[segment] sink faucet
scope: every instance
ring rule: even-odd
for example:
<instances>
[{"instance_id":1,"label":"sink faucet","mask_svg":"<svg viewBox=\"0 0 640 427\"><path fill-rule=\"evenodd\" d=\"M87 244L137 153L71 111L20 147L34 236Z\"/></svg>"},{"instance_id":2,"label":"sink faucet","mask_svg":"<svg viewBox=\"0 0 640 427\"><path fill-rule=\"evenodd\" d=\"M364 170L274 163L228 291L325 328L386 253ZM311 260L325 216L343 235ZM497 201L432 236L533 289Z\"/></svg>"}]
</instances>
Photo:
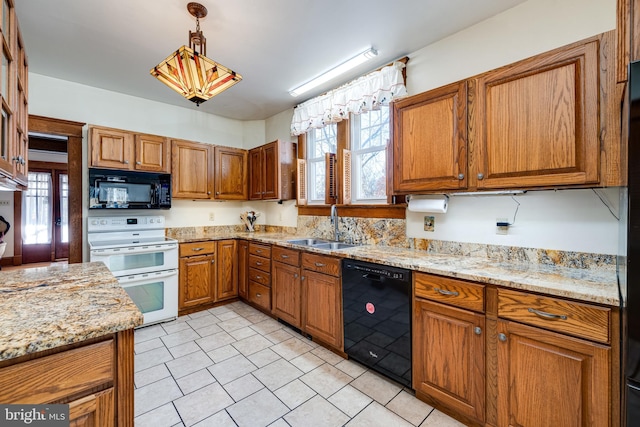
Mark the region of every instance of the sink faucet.
<instances>
[{"instance_id":1,"label":"sink faucet","mask_svg":"<svg viewBox=\"0 0 640 427\"><path fill-rule=\"evenodd\" d=\"M331 222L334 226L334 239L335 241L339 241L338 228L338 217L337 208L335 204L331 205L330 216Z\"/></svg>"}]
</instances>

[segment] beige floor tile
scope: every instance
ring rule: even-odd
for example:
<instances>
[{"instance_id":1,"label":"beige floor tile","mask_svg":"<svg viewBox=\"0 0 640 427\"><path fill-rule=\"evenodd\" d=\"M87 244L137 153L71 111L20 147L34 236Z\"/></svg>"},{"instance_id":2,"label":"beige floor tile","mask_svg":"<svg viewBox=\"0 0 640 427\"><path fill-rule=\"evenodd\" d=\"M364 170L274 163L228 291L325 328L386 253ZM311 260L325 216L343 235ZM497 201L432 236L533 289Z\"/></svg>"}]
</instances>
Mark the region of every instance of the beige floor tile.
<instances>
[{"instance_id":1,"label":"beige floor tile","mask_svg":"<svg viewBox=\"0 0 640 427\"><path fill-rule=\"evenodd\" d=\"M279 359L255 371L254 376L268 388L273 391L301 376L304 373L298 369L287 361L282 359Z\"/></svg>"},{"instance_id":2,"label":"beige floor tile","mask_svg":"<svg viewBox=\"0 0 640 427\"><path fill-rule=\"evenodd\" d=\"M224 385L257 369L248 359L241 355L238 355L209 367L209 371L213 374L217 381Z\"/></svg>"},{"instance_id":3,"label":"beige floor tile","mask_svg":"<svg viewBox=\"0 0 640 427\"><path fill-rule=\"evenodd\" d=\"M402 391L386 405L386 407L414 425L419 426L427 417L433 409L431 406L421 401L411 394L405 391Z\"/></svg>"},{"instance_id":4,"label":"beige floor tile","mask_svg":"<svg viewBox=\"0 0 640 427\"><path fill-rule=\"evenodd\" d=\"M134 416L138 416L181 397L182 393L173 378L169 377L155 382L143 387L134 390Z\"/></svg>"},{"instance_id":5,"label":"beige floor tile","mask_svg":"<svg viewBox=\"0 0 640 427\"><path fill-rule=\"evenodd\" d=\"M196 344L202 348L206 352L211 351L218 348L235 342L234 338L226 332L221 332L198 339L195 340Z\"/></svg>"},{"instance_id":6,"label":"beige floor tile","mask_svg":"<svg viewBox=\"0 0 640 427\"><path fill-rule=\"evenodd\" d=\"M166 333L160 324L136 329L134 332L134 342L135 344L146 341L151 339L156 338L167 335Z\"/></svg>"},{"instance_id":7,"label":"beige floor tile","mask_svg":"<svg viewBox=\"0 0 640 427\"><path fill-rule=\"evenodd\" d=\"M373 402L346 424L346 427L414 427L409 423L391 411L385 408L376 402Z\"/></svg>"},{"instance_id":8,"label":"beige floor tile","mask_svg":"<svg viewBox=\"0 0 640 427\"><path fill-rule=\"evenodd\" d=\"M222 361L240 354L233 345L226 345L206 353L216 364Z\"/></svg>"},{"instance_id":9,"label":"beige floor tile","mask_svg":"<svg viewBox=\"0 0 640 427\"><path fill-rule=\"evenodd\" d=\"M255 330L259 333L263 335L263 336L273 332L283 327L284 326L272 318L268 318L257 323L253 324L250 327Z\"/></svg>"},{"instance_id":10,"label":"beige floor tile","mask_svg":"<svg viewBox=\"0 0 640 427\"><path fill-rule=\"evenodd\" d=\"M241 340L246 338L257 334L257 332L249 327L246 327L231 331L228 333L235 338L237 340Z\"/></svg>"},{"instance_id":11,"label":"beige floor tile","mask_svg":"<svg viewBox=\"0 0 640 427\"><path fill-rule=\"evenodd\" d=\"M164 405L139 416L134 419L134 425L137 427L158 427L160 419L166 425L173 425L177 423L181 423L181 420L173 404L171 402Z\"/></svg>"},{"instance_id":12,"label":"beige floor tile","mask_svg":"<svg viewBox=\"0 0 640 427\"><path fill-rule=\"evenodd\" d=\"M234 402L219 383L213 383L174 401L174 404L185 426L191 426L197 422L205 419L232 404Z\"/></svg>"},{"instance_id":13,"label":"beige floor tile","mask_svg":"<svg viewBox=\"0 0 640 427\"><path fill-rule=\"evenodd\" d=\"M271 392L266 389L262 389L228 408L227 411L239 427L265 427L280 418L290 410L275 396Z\"/></svg>"},{"instance_id":14,"label":"beige floor tile","mask_svg":"<svg viewBox=\"0 0 640 427\"><path fill-rule=\"evenodd\" d=\"M222 306L215 307L208 310L205 312L216 315L224 313L231 311L233 311L232 308L227 305L220 305Z\"/></svg>"},{"instance_id":15,"label":"beige floor tile","mask_svg":"<svg viewBox=\"0 0 640 427\"><path fill-rule=\"evenodd\" d=\"M239 314L232 310L226 312L218 314L217 317L218 317L220 321L226 321L234 318L241 317Z\"/></svg>"},{"instance_id":16,"label":"beige floor tile","mask_svg":"<svg viewBox=\"0 0 640 427\"><path fill-rule=\"evenodd\" d=\"M232 344L239 352L246 356L248 356L252 354L262 350L268 348L273 345L271 341L260 335L256 334L236 342Z\"/></svg>"},{"instance_id":17,"label":"beige floor tile","mask_svg":"<svg viewBox=\"0 0 640 427\"><path fill-rule=\"evenodd\" d=\"M350 417L354 417L356 415L372 402L371 398L349 385L347 385L329 398L328 401L338 408Z\"/></svg>"},{"instance_id":18,"label":"beige floor tile","mask_svg":"<svg viewBox=\"0 0 640 427\"><path fill-rule=\"evenodd\" d=\"M195 312L188 315L186 316L190 319L196 319L200 317L206 316L210 314L216 314L208 312L210 311L204 310L203 311Z\"/></svg>"},{"instance_id":19,"label":"beige floor tile","mask_svg":"<svg viewBox=\"0 0 640 427\"><path fill-rule=\"evenodd\" d=\"M258 367L262 367L267 365L281 358L281 357L270 349L266 349L248 356L248 359Z\"/></svg>"},{"instance_id":20,"label":"beige floor tile","mask_svg":"<svg viewBox=\"0 0 640 427\"><path fill-rule=\"evenodd\" d=\"M270 427L290 427L290 425L282 418L280 418L273 423L268 426Z\"/></svg>"},{"instance_id":21,"label":"beige floor tile","mask_svg":"<svg viewBox=\"0 0 640 427\"><path fill-rule=\"evenodd\" d=\"M419 427L465 427L465 425L452 418L445 414L437 410L433 410L427 418Z\"/></svg>"},{"instance_id":22,"label":"beige floor tile","mask_svg":"<svg viewBox=\"0 0 640 427\"><path fill-rule=\"evenodd\" d=\"M196 332L202 337L204 337L212 335L224 331L217 324L214 324L206 326L196 329Z\"/></svg>"},{"instance_id":23,"label":"beige floor tile","mask_svg":"<svg viewBox=\"0 0 640 427\"><path fill-rule=\"evenodd\" d=\"M335 363L335 367L341 370L349 375L354 378L356 378L368 370L365 367L356 362L349 360L343 360L336 364Z\"/></svg>"},{"instance_id":24,"label":"beige floor tile","mask_svg":"<svg viewBox=\"0 0 640 427\"><path fill-rule=\"evenodd\" d=\"M316 395L316 392L297 379L292 381L275 391L274 394L286 405L291 409L293 409Z\"/></svg>"},{"instance_id":25,"label":"beige floor tile","mask_svg":"<svg viewBox=\"0 0 640 427\"><path fill-rule=\"evenodd\" d=\"M135 388L140 388L164 378L172 376L165 364L160 364L141 371L136 372L134 375Z\"/></svg>"},{"instance_id":26,"label":"beige floor tile","mask_svg":"<svg viewBox=\"0 0 640 427\"><path fill-rule=\"evenodd\" d=\"M316 396L301 405L284 417L285 421L293 427L339 427L344 425L350 418L326 400L320 396Z\"/></svg>"},{"instance_id":27,"label":"beige floor tile","mask_svg":"<svg viewBox=\"0 0 640 427\"><path fill-rule=\"evenodd\" d=\"M284 329L279 329L269 334L265 335L265 338L272 342L273 344L277 344L284 341L291 339L293 337L291 333Z\"/></svg>"},{"instance_id":28,"label":"beige floor tile","mask_svg":"<svg viewBox=\"0 0 640 427\"><path fill-rule=\"evenodd\" d=\"M164 323L161 324L162 327L168 335L179 331L189 329L190 327L189 323L186 321L190 319L186 319L183 321L175 321Z\"/></svg>"},{"instance_id":29,"label":"beige floor tile","mask_svg":"<svg viewBox=\"0 0 640 427\"><path fill-rule=\"evenodd\" d=\"M163 363L173 360L172 356L165 346L160 348L154 349L134 356L134 367L135 373Z\"/></svg>"},{"instance_id":30,"label":"beige floor tile","mask_svg":"<svg viewBox=\"0 0 640 427\"><path fill-rule=\"evenodd\" d=\"M186 395L207 385L214 383L215 379L210 373L207 369L202 369L176 380L177 383L181 390L184 395Z\"/></svg>"},{"instance_id":31,"label":"beige floor tile","mask_svg":"<svg viewBox=\"0 0 640 427\"><path fill-rule=\"evenodd\" d=\"M220 320L216 316L209 314L202 316L195 319L188 320L186 323L190 326L195 330L208 327L217 324Z\"/></svg>"},{"instance_id":32,"label":"beige floor tile","mask_svg":"<svg viewBox=\"0 0 640 427\"><path fill-rule=\"evenodd\" d=\"M251 322L239 316L223 321L216 324L224 330L228 332L250 326Z\"/></svg>"},{"instance_id":33,"label":"beige floor tile","mask_svg":"<svg viewBox=\"0 0 640 427\"><path fill-rule=\"evenodd\" d=\"M237 402L254 393L265 387L260 381L258 381L251 373L246 375L228 383L224 385L224 387L228 394Z\"/></svg>"},{"instance_id":34,"label":"beige floor tile","mask_svg":"<svg viewBox=\"0 0 640 427\"><path fill-rule=\"evenodd\" d=\"M182 344L169 348L169 351L174 358L178 358L194 352L201 351L201 348L193 341L192 341Z\"/></svg>"},{"instance_id":35,"label":"beige floor tile","mask_svg":"<svg viewBox=\"0 0 640 427\"><path fill-rule=\"evenodd\" d=\"M194 423L194 427L237 427L235 423L229 415L225 410L222 410L217 413L195 424Z\"/></svg>"},{"instance_id":36,"label":"beige floor tile","mask_svg":"<svg viewBox=\"0 0 640 427\"><path fill-rule=\"evenodd\" d=\"M381 376L370 371L367 371L352 382L351 385L355 388L366 394L384 406L392 400L402 389L395 383Z\"/></svg>"},{"instance_id":37,"label":"beige floor tile","mask_svg":"<svg viewBox=\"0 0 640 427\"><path fill-rule=\"evenodd\" d=\"M272 350L277 353L286 360L290 360L314 349L312 347L303 341L295 338L292 338L271 347Z\"/></svg>"},{"instance_id":38,"label":"beige floor tile","mask_svg":"<svg viewBox=\"0 0 640 427\"><path fill-rule=\"evenodd\" d=\"M312 352L307 352L289 361L296 367L304 372L308 372L325 363L325 361L317 356L311 353Z\"/></svg>"},{"instance_id":39,"label":"beige floor tile","mask_svg":"<svg viewBox=\"0 0 640 427\"><path fill-rule=\"evenodd\" d=\"M321 346L318 346L312 350L312 353L321 358L331 365L335 365L340 362L346 359Z\"/></svg>"},{"instance_id":40,"label":"beige floor tile","mask_svg":"<svg viewBox=\"0 0 640 427\"><path fill-rule=\"evenodd\" d=\"M184 376L208 367L213 365L213 361L208 357L206 353L200 350L200 351L188 354L182 357L173 360L166 363L167 367L175 379L178 379Z\"/></svg>"},{"instance_id":41,"label":"beige floor tile","mask_svg":"<svg viewBox=\"0 0 640 427\"><path fill-rule=\"evenodd\" d=\"M327 398L352 381L352 378L343 372L330 365L325 363L325 364L304 375L299 379L319 394L325 398Z\"/></svg>"},{"instance_id":42,"label":"beige floor tile","mask_svg":"<svg viewBox=\"0 0 640 427\"><path fill-rule=\"evenodd\" d=\"M191 328L179 331L162 337L161 338L165 346L169 348L192 341L197 339L201 337L192 329Z\"/></svg>"},{"instance_id":43,"label":"beige floor tile","mask_svg":"<svg viewBox=\"0 0 640 427\"><path fill-rule=\"evenodd\" d=\"M154 338L148 341L144 341L134 345L134 350L135 354L139 354L144 352L158 348L164 347L164 343L158 338Z\"/></svg>"}]
</instances>

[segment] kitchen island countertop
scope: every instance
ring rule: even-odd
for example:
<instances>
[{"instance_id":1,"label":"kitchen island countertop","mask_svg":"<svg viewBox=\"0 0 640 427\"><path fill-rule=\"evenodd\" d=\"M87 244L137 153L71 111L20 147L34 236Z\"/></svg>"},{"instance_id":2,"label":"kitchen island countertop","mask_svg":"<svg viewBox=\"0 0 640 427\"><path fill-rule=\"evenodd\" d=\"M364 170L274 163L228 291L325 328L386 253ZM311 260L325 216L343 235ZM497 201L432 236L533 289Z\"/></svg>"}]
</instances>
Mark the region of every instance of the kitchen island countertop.
<instances>
[{"instance_id":1,"label":"kitchen island countertop","mask_svg":"<svg viewBox=\"0 0 640 427\"><path fill-rule=\"evenodd\" d=\"M531 263L499 261L486 258L460 255L434 254L422 250L376 245L365 245L339 250L328 250L292 244L286 241L294 239L310 237L283 233L257 232L222 232L218 233L197 233L175 236L180 243L237 238L273 244L318 253L394 266L422 272L534 292L612 306L619 306L619 298L615 265L601 268L572 268L561 266Z\"/></svg>"},{"instance_id":2,"label":"kitchen island countertop","mask_svg":"<svg viewBox=\"0 0 640 427\"><path fill-rule=\"evenodd\" d=\"M14 358L48 349L75 343L136 327L142 324L143 316L116 279L102 262L47 266L0 273L0 361Z\"/></svg>"}]
</instances>

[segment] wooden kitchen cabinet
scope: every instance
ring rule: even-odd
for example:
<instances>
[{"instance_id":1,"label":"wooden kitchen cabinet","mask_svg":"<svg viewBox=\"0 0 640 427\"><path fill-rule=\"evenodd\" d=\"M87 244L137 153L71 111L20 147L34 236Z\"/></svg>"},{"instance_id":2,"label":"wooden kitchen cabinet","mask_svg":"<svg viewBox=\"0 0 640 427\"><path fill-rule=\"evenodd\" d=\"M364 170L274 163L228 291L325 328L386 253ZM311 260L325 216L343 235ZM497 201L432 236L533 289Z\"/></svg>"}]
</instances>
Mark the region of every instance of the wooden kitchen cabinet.
<instances>
[{"instance_id":1,"label":"wooden kitchen cabinet","mask_svg":"<svg viewBox=\"0 0 640 427\"><path fill-rule=\"evenodd\" d=\"M274 246L272 252L272 314L297 328L301 328L301 291L300 252L296 250Z\"/></svg>"},{"instance_id":2,"label":"wooden kitchen cabinet","mask_svg":"<svg viewBox=\"0 0 640 427\"><path fill-rule=\"evenodd\" d=\"M304 252L302 256L302 275L301 279L302 291L302 314L301 318L303 330L314 338L319 340L338 350L343 351L343 327L342 304L341 267L340 259L332 257Z\"/></svg>"},{"instance_id":3,"label":"wooden kitchen cabinet","mask_svg":"<svg viewBox=\"0 0 640 427\"><path fill-rule=\"evenodd\" d=\"M241 298L247 299L248 295L248 268L249 242L245 240L238 240L238 293Z\"/></svg>"},{"instance_id":4,"label":"wooden kitchen cabinet","mask_svg":"<svg viewBox=\"0 0 640 427\"><path fill-rule=\"evenodd\" d=\"M238 262L237 243L235 239L218 240L216 249L217 259L217 268L216 301L238 297Z\"/></svg>"},{"instance_id":5,"label":"wooden kitchen cabinet","mask_svg":"<svg viewBox=\"0 0 640 427\"><path fill-rule=\"evenodd\" d=\"M186 309L202 305L211 304L215 302L216 298L216 284L217 276L216 253L216 242L195 242L195 243L180 244L179 277L179 314L184 314Z\"/></svg>"},{"instance_id":6,"label":"wooden kitchen cabinet","mask_svg":"<svg viewBox=\"0 0 640 427\"><path fill-rule=\"evenodd\" d=\"M112 421L114 416L113 406L114 396L114 390L112 388L78 399L69 403L69 427L84 427L93 426L98 427L115 425Z\"/></svg>"},{"instance_id":7,"label":"wooden kitchen cabinet","mask_svg":"<svg viewBox=\"0 0 640 427\"><path fill-rule=\"evenodd\" d=\"M397 101L392 104L393 136L393 194L405 194L427 192L568 187L596 185L619 185L619 115L614 110L620 107L614 102L615 82L613 52L613 33L609 32L484 73L466 80Z\"/></svg>"},{"instance_id":8,"label":"wooden kitchen cabinet","mask_svg":"<svg viewBox=\"0 0 640 427\"><path fill-rule=\"evenodd\" d=\"M187 141L177 140L172 140L172 194L173 198L195 199L210 199L213 191L213 162L211 153L213 148L210 144L204 144Z\"/></svg>"},{"instance_id":9,"label":"wooden kitchen cabinet","mask_svg":"<svg viewBox=\"0 0 640 427\"><path fill-rule=\"evenodd\" d=\"M161 136L135 133L129 131L96 126L91 126L89 130L90 140L90 167L114 169L170 173L170 161L169 140Z\"/></svg>"},{"instance_id":10,"label":"wooden kitchen cabinet","mask_svg":"<svg viewBox=\"0 0 640 427\"><path fill-rule=\"evenodd\" d=\"M467 83L463 81L401 100L393 103L393 157L394 161L393 178L393 187L395 192L410 192L426 190L464 189L467 185Z\"/></svg>"},{"instance_id":11,"label":"wooden kitchen cabinet","mask_svg":"<svg viewBox=\"0 0 640 427\"><path fill-rule=\"evenodd\" d=\"M289 200L295 198L296 166L296 143L277 140L262 146L249 150L249 200L267 200L271 199L282 200Z\"/></svg>"},{"instance_id":12,"label":"wooden kitchen cabinet","mask_svg":"<svg viewBox=\"0 0 640 427\"><path fill-rule=\"evenodd\" d=\"M611 353L610 347L501 319L498 323L498 426L530 426L537 425L577 427L590 426L611 426L611 405L618 405L617 401L611 401L611 379L610 375Z\"/></svg>"},{"instance_id":13,"label":"wooden kitchen cabinet","mask_svg":"<svg viewBox=\"0 0 640 427\"><path fill-rule=\"evenodd\" d=\"M417 396L428 402L436 402L466 417L480 423L484 422L485 412L485 343L484 286L464 281L420 273L415 273L414 278L415 300L414 298L412 381Z\"/></svg>"},{"instance_id":14,"label":"wooden kitchen cabinet","mask_svg":"<svg viewBox=\"0 0 640 427\"><path fill-rule=\"evenodd\" d=\"M247 258L248 276L248 294L247 299L249 303L271 313L271 246L264 244L250 241L248 250L249 254Z\"/></svg>"},{"instance_id":15,"label":"wooden kitchen cabinet","mask_svg":"<svg viewBox=\"0 0 640 427\"><path fill-rule=\"evenodd\" d=\"M248 152L242 149L227 147L217 146L214 148L215 166L215 174L214 181L215 191L214 198L222 200L248 200L248 186L247 182L248 172Z\"/></svg>"}]
</instances>

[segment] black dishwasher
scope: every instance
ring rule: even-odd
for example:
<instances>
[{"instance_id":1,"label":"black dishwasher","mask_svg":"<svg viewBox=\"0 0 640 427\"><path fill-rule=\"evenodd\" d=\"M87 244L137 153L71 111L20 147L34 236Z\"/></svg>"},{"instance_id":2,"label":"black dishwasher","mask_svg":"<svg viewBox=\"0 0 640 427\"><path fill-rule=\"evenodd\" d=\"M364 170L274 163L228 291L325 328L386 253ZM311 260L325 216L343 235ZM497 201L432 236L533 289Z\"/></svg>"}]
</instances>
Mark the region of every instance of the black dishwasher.
<instances>
[{"instance_id":1,"label":"black dishwasher","mask_svg":"<svg viewBox=\"0 0 640 427\"><path fill-rule=\"evenodd\" d=\"M349 357L402 384L411 387L411 271L404 269L366 262L344 259L342 265L343 316L344 322L344 351Z\"/></svg>"}]
</instances>

